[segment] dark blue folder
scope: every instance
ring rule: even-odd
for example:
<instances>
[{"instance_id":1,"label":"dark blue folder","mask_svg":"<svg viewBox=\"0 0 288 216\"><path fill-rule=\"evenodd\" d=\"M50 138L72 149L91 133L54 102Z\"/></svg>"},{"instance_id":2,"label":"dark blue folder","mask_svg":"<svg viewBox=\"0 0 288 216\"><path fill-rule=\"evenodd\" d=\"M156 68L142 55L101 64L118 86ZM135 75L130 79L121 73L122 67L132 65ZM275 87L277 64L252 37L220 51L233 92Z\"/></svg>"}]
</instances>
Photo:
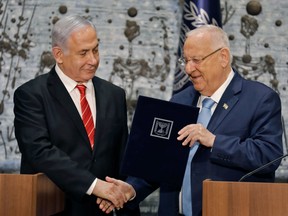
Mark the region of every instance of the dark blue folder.
<instances>
[{"instance_id":1,"label":"dark blue folder","mask_svg":"<svg viewBox=\"0 0 288 216\"><path fill-rule=\"evenodd\" d=\"M171 184L174 186L181 186L185 170L187 160L190 148L187 146L182 146L181 142L177 140L179 130L189 124L196 123L199 111L199 108L180 104L144 96L139 96L133 119L129 137L121 169L121 173L124 175L139 177L149 181L157 182L161 184Z\"/></svg>"}]
</instances>

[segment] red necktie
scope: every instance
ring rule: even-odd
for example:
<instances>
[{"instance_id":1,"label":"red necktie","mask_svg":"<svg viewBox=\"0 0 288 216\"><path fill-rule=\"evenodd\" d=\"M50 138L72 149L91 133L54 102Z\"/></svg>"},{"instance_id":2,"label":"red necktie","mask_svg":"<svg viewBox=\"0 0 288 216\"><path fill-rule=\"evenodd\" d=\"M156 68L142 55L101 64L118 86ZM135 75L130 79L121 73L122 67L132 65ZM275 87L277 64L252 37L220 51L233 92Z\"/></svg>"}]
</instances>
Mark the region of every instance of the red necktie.
<instances>
[{"instance_id":1,"label":"red necktie","mask_svg":"<svg viewBox=\"0 0 288 216\"><path fill-rule=\"evenodd\" d=\"M87 100L85 95L86 87L85 85L78 85L76 86L80 93L80 100L82 115L82 119L87 133L90 141L91 148L93 149L94 143L94 134L95 130L94 125L92 114Z\"/></svg>"}]
</instances>

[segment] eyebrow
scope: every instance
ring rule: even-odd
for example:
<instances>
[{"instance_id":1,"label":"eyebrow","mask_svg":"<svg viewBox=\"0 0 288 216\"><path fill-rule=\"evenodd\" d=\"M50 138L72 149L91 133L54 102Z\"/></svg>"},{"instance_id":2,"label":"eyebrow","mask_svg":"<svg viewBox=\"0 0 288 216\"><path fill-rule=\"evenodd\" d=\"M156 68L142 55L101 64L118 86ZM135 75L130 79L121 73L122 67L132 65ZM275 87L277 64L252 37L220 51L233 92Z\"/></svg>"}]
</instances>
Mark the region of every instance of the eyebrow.
<instances>
[{"instance_id":1,"label":"eyebrow","mask_svg":"<svg viewBox=\"0 0 288 216\"><path fill-rule=\"evenodd\" d=\"M79 51L79 53L84 52L86 52L90 50L88 49L83 49ZM93 50L98 49L99 45L99 43L93 48L91 49Z\"/></svg>"}]
</instances>

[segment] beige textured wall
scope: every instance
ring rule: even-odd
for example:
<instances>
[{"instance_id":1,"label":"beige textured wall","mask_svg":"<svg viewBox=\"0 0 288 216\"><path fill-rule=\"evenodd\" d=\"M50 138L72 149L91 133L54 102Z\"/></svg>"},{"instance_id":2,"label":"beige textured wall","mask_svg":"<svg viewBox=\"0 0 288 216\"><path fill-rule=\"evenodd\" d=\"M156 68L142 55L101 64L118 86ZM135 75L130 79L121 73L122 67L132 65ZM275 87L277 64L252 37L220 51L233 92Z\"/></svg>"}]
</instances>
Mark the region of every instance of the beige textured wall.
<instances>
[{"instance_id":1,"label":"beige textured wall","mask_svg":"<svg viewBox=\"0 0 288 216\"><path fill-rule=\"evenodd\" d=\"M78 13L88 17L96 24L100 40L100 49L101 63L97 73L101 77L125 88L130 112L130 122L137 96L140 94L167 100L171 97L174 74L183 0L88 0L78 1L72 0L60 1L52 0L48 1L40 0L1 0L0 5L0 159L0 171L5 172L18 171L20 154L15 140L13 124L13 93L16 87L39 74L46 73L53 63L50 53L50 33L53 22L65 14ZM275 2L267 0L256 1L252 11L256 13L254 17L247 9L248 0L221 0L224 29L229 34L231 41L231 48L234 55L234 66L245 76L250 79L256 79L270 86L279 92L282 100L283 116L283 124L287 129L288 113L287 109L288 59L288 42L287 38L288 20L287 16L288 2L284 0ZM143 206L142 210L147 212L156 211L157 207L157 198L153 197L149 200L154 204ZM287 162L283 160L282 165L276 174L287 181ZM262 11L258 14L257 9L260 4ZM286 145L286 130L283 139Z\"/></svg>"}]
</instances>

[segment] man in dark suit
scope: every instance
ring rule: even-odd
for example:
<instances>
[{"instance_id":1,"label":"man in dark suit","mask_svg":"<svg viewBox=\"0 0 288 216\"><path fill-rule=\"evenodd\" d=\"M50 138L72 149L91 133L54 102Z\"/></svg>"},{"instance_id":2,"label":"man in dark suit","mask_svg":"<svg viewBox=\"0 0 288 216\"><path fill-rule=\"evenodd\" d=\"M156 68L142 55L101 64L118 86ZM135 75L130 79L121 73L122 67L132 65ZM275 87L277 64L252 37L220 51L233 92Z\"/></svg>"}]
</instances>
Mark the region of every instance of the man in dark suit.
<instances>
[{"instance_id":1,"label":"man in dark suit","mask_svg":"<svg viewBox=\"0 0 288 216\"><path fill-rule=\"evenodd\" d=\"M65 210L63 214L71 216L76 215L87 216L98 215L107 215L105 211L111 212L114 207L120 209L131 197L135 196L135 192L131 186L120 180L114 180L117 184L105 181L105 177L122 178L119 174L120 163L128 134L127 124L126 101L124 90L110 83L95 76L99 63L98 41L96 29L92 23L80 16L72 15L59 20L52 29L52 49L56 64L49 73L40 76L24 84L17 89L14 94L15 130L16 138L22 155L21 162L21 173L32 174L41 172L45 174L65 192L66 197ZM103 213L96 202L97 197L109 200L113 203L112 207L102 205ZM86 91L82 98L77 85L82 85ZM89 121L90 129L86 131L86 120ZM82 104L85 97L86 102L83 109Z\"/></svg>"},{"instance_id":2,"label":"man in dark suit","mask_svg":"<svg viewBox=\"0 0 288 216\"><path fill-rule=\"evenodd\" d=\"M215 26L207 25L195 29L187 33L187 37L184 46L184 55L182 61L185 71L193 84L171 98L172 102L200 107L202 109L202 102L206 97L211 99L215 102L210 111L212 116L206 129L201 123L187 125L179 131L177 139L182 141L183 146L189 145L195 151L191 156L191 167L188 171L191 189L187 190L190 194L190 200L182 196L181 188L161 185L160 190L160 202L158 215L163 216L175 216L181 214L187 216L200 216L202 211L202 182L206 179L229 181L237 181L245 174L283 155L282 137L281 106L279 95L264 84L242 78L237 72L231 68L231 57L228 37L222 29ZM127 182L133 185L137 195L133 202L138 203L160 185L147 182L142 179L130 177ZM272 165L260 172L247 178L246 181L265 182L274 182L275 172L280 162ZM189 204L187 209L183 204L185 200Z\"/></svg>"}]
</instances>

